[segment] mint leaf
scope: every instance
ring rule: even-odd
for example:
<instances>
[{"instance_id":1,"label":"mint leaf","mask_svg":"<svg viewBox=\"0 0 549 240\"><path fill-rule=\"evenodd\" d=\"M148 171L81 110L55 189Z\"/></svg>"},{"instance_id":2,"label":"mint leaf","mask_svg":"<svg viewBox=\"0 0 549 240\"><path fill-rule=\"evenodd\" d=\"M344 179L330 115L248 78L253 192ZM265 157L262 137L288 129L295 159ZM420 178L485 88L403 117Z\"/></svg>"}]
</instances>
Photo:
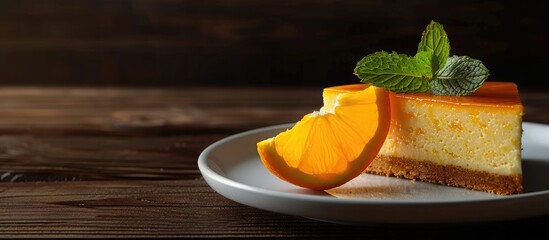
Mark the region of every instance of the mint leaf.
<instances>
[{"instance_id":1,"label":"mint leaf","mask_svg":"<svg viewBox=\"0 0 549 240\"><path fill-rule=\"evenodd\" d=\"M429 66L425 66L423 61L420 60L425 57L421 53L418 59L403 54L391 53L382 51L368 55L358 62L354 70L354 74L358 76L363 83L368 83L397 93L412 92L426 92L430 90L429 82L423 79L427 68L431 68Z\"/></svg>"},{"instance_id":2,"label":"mint leaf","mask_svg":"<svg viewBox=\"0 0 549 240\"><path fill-rule=\"evenodd\" d=\"M478 89L480 88L489 75L488 69L484 66L480 60L473 59L467 56L453 56L448 58L444 67L440 69L431 82L431 93L438 95L463 96L472 94Z\"/></svg>"},{"instance_id":3,"label":"mint leaf","mask_svg":"<svg viewBox=\"0 0 549 240\"><path fill-rule=\"evenodd\" d=\"M417 52L415 56L414 57L417 62L419 66L418 71L422 73L420 74L429 80L432 78L434 73L432 71L431 62L431 58L433 54L433 51L420 51L422 52Z\"/></svg>"},{"instance_id":4,"label":"mint leaf","mask_svg":"<svg viewBox=\"0 0 549 240\"><path fill-rule=\"evenodd\" d=\"M448 37L442 25L432 20L423 33L416 55L413 57L403 54L389 53L383 51L368 55L358 62L354 70L354 74L360 78L361 82L370 84L397 93L420 92L430 92L437 95L463 96L471 94L480 88L489 75L488 71L481 61L465 56L457 56L449 57L450 47Z\"/></svg>"},{"instance_id":5,"label":"mint leaf","mask_svg":"<svg viewBox=\"0 0 549 240\"><path fill-rule=\"evenodd\" d=\"M424 51L432 51L432 54L430 62L431 65L432 75L434 75L444 66L449 55L450 50L450 46L448 37L442 25L439 23L432 21L431 22L423 33L421 40L418 47L418 53Z\"/></svg>"}]
</instances>

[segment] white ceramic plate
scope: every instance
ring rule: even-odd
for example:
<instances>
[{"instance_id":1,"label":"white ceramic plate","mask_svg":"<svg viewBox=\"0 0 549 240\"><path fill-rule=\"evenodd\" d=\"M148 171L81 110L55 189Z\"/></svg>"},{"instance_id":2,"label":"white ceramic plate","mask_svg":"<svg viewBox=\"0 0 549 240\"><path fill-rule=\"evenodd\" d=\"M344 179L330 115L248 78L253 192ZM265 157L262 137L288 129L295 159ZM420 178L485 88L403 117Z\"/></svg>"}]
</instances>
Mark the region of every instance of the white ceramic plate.
<instances>
[{"instance_id":1,"label":"white ceramic plate","mask_svg":"<svg viewBox=\"0 0 549 240\"><path fill-rule=\"evenodd\" d=\"M363 174L338 188L331 190L329 194L325 192L308 190L287 183L272 175L262 164L256 151L256 142L275 135L280 131L290 128L292 124L279 125L248 131L225 138L211 145L202 152L198 160L198 166L207 183L218 193L234 201L257 208L284 214L295 215L330 222L357 224L386 223L430 223L473 222L507 220L539 216L549 216L549 125L524 122L523 127L523 172L525 193L508 196L502 196L481 192L401 179L367 174ZM349 189L353 189L354 194L349 194Z\"/></svg>"}]
</instances>

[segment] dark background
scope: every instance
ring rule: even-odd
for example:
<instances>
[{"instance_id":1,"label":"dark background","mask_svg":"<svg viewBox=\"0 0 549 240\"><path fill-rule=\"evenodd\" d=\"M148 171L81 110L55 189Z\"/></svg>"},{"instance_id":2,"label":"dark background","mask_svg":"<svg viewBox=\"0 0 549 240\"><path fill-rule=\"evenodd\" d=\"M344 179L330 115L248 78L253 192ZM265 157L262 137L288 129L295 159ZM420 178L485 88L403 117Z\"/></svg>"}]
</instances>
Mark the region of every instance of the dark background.
<instances>
[{"instance_id":1,"label":"dark background","mask_svg":"<svg viewBox=\"0 0 549 240\"><path fill-rule=\"evenodd\" d=\"M359 82L352 72L356 62L369 53L382 50L414 54L422 32L431 19L441 22L449 35L452 55L467 55L482 60L491 72L490 80L517 82L521 88L536 88L547 85L549 64L548 5L541 1L436 1L354 0L350 1L322 0L285 1L280 0L186 1L158 0L19 0L15 1L0 1L0 85L95 86L169 86L212 85L231 86L240 85L261 86L268 85L323 86Z\"/></svg>"}]
</instances>

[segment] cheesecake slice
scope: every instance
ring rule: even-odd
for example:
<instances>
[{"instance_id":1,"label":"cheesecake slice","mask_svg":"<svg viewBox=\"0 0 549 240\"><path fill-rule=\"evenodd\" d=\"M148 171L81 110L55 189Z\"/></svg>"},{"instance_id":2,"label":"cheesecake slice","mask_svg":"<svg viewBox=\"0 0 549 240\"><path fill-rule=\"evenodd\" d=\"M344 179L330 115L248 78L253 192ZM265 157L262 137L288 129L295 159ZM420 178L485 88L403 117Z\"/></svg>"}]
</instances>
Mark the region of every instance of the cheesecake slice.
<instances>
[{"instance_id":1,"label":"cheesecake slice","mask_svg":"<svg viewBox=\"0 0 549 240\"><path fill-rule=\"evenodd\" d=\"M384 144L377 157L367 168L365 172L381 175L392 176L500 194L514 194L522 192L521 143L523 107L515 84L504 82L485 82L483 86L472 95L463 97L449 96L439 96L425 93L409 94L399 94L391 93L391 126ZM339 93L364 89L367 84L354 84L324 89L325 106L336 104L335 99Z\"/></svg>"}]
</instances>

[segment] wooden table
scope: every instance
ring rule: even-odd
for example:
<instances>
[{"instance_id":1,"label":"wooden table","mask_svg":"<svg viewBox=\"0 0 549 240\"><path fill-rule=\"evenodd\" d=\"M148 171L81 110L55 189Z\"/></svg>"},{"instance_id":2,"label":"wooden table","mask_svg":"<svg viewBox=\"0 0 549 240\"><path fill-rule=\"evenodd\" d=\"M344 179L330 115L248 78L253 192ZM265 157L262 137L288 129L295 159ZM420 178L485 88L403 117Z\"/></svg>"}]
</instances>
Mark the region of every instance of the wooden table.
<instances>
[{"instance_id":1,"label":"wooden table","mask_svg":"<svg viewBox=\"0 0 549 240\"><path fill-rule=\"evenodd\" d=\"M362 237L370 239L421 236L434 239L440 235L461 238L471 236L507 237L532 232L543 232L549 225L549 217L481 224L423 225L406 226L398 225L353 226L337 225L264 211L233 202L214 192L203 180L196 164L199 153L210 144L224 137L246 130L276 124L292 122L321 105L321 88L216 88L142 89L28 88L1 88L0 96L0 237L232 237L237 238L252 237L287 238L300 237ZM549 93L542 91L522 91L527 121L549 123Z\"/></svg>"}]
</instances>

